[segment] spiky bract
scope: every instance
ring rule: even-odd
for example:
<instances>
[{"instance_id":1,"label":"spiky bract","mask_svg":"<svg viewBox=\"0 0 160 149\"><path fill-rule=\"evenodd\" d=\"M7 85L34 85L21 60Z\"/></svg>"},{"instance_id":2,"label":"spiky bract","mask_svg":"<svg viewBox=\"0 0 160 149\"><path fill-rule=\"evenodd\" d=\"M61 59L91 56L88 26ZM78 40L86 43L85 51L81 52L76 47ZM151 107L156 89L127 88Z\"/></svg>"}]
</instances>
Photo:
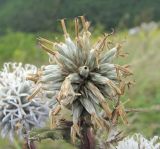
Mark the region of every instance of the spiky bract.
<instances>
[{"instance_id":1,"label":"spiky bract","mask_svg":"<svg viewBox=\"0 0 160 149\"><path fill-rule=\"evenodd\" d=\"M4 137L8 135L12 141L16 132L20 138L22 138L24 133L28 131L33 127L39 127L43 125L46 118L48 114L48 110L47 106L40 102L40 100L38 97L34 97L32 101L29 101L28 98L31 94L33 92L34 84L33 82L26 80L26 76L29 74L37 72L37 68L35 66L27 64L23 67L21 63L5 63L3 67L2 71L0 71L0 122L1 136Z\"/></svg>"}]
</instances>

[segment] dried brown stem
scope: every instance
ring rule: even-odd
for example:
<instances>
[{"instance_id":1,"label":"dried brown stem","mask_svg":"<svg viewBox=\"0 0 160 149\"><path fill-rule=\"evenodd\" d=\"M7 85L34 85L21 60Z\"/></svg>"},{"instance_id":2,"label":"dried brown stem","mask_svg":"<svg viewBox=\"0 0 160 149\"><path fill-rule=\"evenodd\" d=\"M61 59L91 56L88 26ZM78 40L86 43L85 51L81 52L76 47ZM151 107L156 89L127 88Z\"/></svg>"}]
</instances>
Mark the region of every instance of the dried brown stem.
<instances>
[{"instance_id":1,"label":"dried brown stem","mask_svg":"<svg viewBox=\"0 0 160 149\"><path fill-rule=\"evenodd\" d=\"M64 34L65 37L68 36L68 35L65 23L64 19L59 20L61 21L61 23Z\"/></svg>"},{"instance_id":2,"label":"dried brown stem","mask_svg":"<svg viewBox=\"0 0 160 149\"><path fill-rule=\"evenodd\" d=\"M79 22L78 18L75 18L75 31L76 37L79 37Z\"/></svg>"},{"instance_id":3,"label":"dried brown stem","mask_svg":"<svg viewBox=\"0 0 160 149\"><path fill-rule=\"evenodd\" d=\"M36 147L33 141L30 141L26 138L24 143L22 149L36 149Z\"/></svg>"},{"instance_id":4,"label":"dried brown stem","mask_svg":"<svg viewBox=\"0 0 160 149\"><path fill-rule=\"evenodd\" d=\"M156 106L155 106L148 108L144 108L130 109L125 109L125 112L128 113L141 113L139 112L144 113L153 112L160 111L160 105Z\"/></svg>"},{"instance_id":5,"label":"dried brown stem","mask_svg":"<svg viewBox=\"0 0 160 149\"><path fill-rule=\"evenodd\" d=\"M80 16L80 20L81 19L84 30L87 31L87 28L85 18L84 16Z\"/></svg>"},{"instance_id":6,"label":"dried brown stem","mask_svg":"<svg viewBox=\"0 0 160 149\"><path fill-rule=\"evenodd\" d=\"M92 128L88 127L89 128L85 128L82 132L83 139L81 145L80 149L95 149L95 139Z\"/></svg>"},{"instance_id":7,"label":"dried brown stem","mask_svg":"<svg viewBox=\"0 0 160 149\"><path fill-rule=\"evenodd\" d=\"M39 91L40 93L41 87L42 86L38 86L34 91L27 99L30 101L38 94Z\"/></svg>"},{"instance_id":8,"label":"dried brown stem","mask_svg":"<svg viewBox=\"0 0 160 149\"><path fill-rule=\"evenodd\" d=\"M57 53L53 51L41 43L39 41L39 44L42 48L44 50L52 55L55 55Z\"/></svg>"}]
</instances>

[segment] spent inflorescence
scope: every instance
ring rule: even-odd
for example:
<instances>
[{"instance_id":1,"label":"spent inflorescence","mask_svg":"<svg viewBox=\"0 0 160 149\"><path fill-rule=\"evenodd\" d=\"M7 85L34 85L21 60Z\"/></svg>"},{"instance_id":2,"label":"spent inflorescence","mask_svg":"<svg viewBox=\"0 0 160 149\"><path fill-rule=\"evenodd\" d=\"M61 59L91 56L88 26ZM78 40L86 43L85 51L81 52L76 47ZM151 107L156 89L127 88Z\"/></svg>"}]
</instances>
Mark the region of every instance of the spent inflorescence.
<instances>
[{"instance_id":1,"label":"spent inflorescence","mask_svg":"<svg viewBox=\"0 0 160 149\"><path fill-rule=\"evenodd\" d=\"M105 34L94 44L91 43L91 34L89 30L90 23L82 16L80 18L82 24L80 27L79 18L75 18L75 39L72 39L67 31L64 19L61 20L61 23L64 34L65 42L53 42L49 40L39 37L38 40L40 45L49 55L50 60L50 64L42 67L36 74L30 75L30 79L34 81L37 85L36 89L33 93L33 97L39 92L43 93L47 98L51 99L52 103L52 109L50 115L52 128L59 127L58 124L57 115L64 107L72 111L73 124L71 128L71 136L74 142L76 137L77 136L81 137L81 120L90 121L91 125L95 127L109 129L111 125L115 125L120 115L125 124L127 121L125 111L123 105L120 100L120 96L124 94L124 89L127 84L126 77L132 74L127 65L122 66L114 63L114 59L119 56L125 56L125 53L121 49L121 44L115 44L114 48L108 49L109 36L113 34L113 32L109 34ZM106 114L100 114L102 110ZM112 107L110 106L109 101L112 103ZM82 25L82 30L80 32L80 29Z\"/></svg>"}]
</instances>

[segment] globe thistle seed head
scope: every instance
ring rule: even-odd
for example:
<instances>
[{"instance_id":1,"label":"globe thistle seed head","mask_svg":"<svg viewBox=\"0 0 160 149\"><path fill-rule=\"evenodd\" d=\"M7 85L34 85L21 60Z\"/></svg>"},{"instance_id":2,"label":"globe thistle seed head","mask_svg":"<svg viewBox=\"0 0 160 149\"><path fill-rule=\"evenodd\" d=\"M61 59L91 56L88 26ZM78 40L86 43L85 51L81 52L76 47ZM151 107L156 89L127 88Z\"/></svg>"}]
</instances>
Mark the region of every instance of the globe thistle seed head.
<instances>
[{"instance_id":1,"label":"globe thistle seed head","mask_svg":"<svg viewBox=\"0 0 160 149\"><path fill-rule=\"evenodd\" d=\"M22 138L24 133L23 134L23 130L28 131L32 129L30 128L37 127L41 127L44 123L48 114L48 110L47 106L43 103L41 102L39 97L34 97L33 101L29 101L28 98L31 94L33 91L34 86L35 88L35 84L31 81L26 80L26 76L31 73L36 73L37 69L35 66L27 64L27 65L22 66L22 64L20 63L5 63L3 67L2 71L0 71L0 122L1 136L4 137L8 135L11 140L13 140L14 134L16 134L17 133L20 138Z\"/></svg>"},{"instance_id":2,"label":"globe thistle seed head","mask_svg":"<svg viewBox=\"0 0 160 149\"><path fill-rule=\"evenodd\" d=\"M140 134L134 134L133 136L124 138L122 141L120 141L116 147L116 149L127 149L125 148L132 149L159 149L160 147L160 138L158 136L154 136L153 138L149 140L145 138Z\"/></svg>"},{"instance_id":3,"label":"globe thistle seed head","mask_svg":"<svg viewBox=\"0 0 160 149\"><path fill-rule=\"evenodd\" d=\"M55 64L51 64L42 68L38 81L45 93L49 97L53 100L57 100L57 103L68 108L72 110L74 124L78 122L82 114L85 110L89 114L96 123L103 123L101 118L97 109L101 108L101 109L105 111L108 117L111 118L111 110L108 105L107 100L110 99L113 101L117 101L122 92L121 88L120 83L122 83L126 76L131 75L131 73L127 67L117 65L113 63L114 58L115 58L119 55L124 55L120 49L121 46L119 44L115 45L112 49L108 50L105 45L107 44L107 39L109 35L105 34L94 46L91 43L91 34L88 29L90 24L85 20L83 16L81 18L83 29L80 33L79 30L78 19L75 19L75 23L76 35L75 40L72 40L69 35L65 26L64 20L61 21L65 39L64 43L55 43L46 39L42 38L38 39L41 46L50 56L55 62Z\"/></svg>"}]
</instances>

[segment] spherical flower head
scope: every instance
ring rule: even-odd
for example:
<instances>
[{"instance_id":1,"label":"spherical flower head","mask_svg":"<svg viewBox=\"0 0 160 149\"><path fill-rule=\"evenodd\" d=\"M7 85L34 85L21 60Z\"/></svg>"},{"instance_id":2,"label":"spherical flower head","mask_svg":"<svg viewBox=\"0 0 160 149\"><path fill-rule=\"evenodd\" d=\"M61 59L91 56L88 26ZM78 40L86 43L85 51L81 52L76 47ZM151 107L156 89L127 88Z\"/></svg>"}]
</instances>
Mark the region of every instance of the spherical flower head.
<instances>
[{"instance_id":1,"label":"spherical flower head","mask_svg":"<svg viewBox=\"0 0 160 149\"><path fill-rule=\"evenodd\" d=\"M106 45L108 36L112 34L105 34L99 41L92 45L90 40L91 34L88 30L90 24L82 17L81 17L83 28L82 32L79 32L79 28L78 19L75 19L75 25L76 33L75 42L71 39L66 29L65 25L64 20L61 20L63 31L64 31L65 41L64 43L55 43L43 38L39 38L39 42L41 47L49 54L51 65L43 66L38 81L41 86L41 89L46 92L46 96L52 99L57 100L57 108L53 109L53 115L57 113L61 107L66 107L72 111L74 128L78 132L78 128L76 125L80 119L81 116L85 113L90 115L93 123L96 123L97 126L101 126L105 125L99 113L100 108L105 111L108 118L111 119L112 115L112 112L107 102L109 100L113 101L114 104L118 100L120 95L123 94L123 79L127 76L131 74L127 66L122 66L113 64L113 59L120 55L123 56L125 55L120 50L120 44L114 45L116 46L108 50Z\"/></svg>"},{"instance_id":2,"label":"spherical flower head","mask_svg":"<svg viewBox=\"0 0 160 149\"><path fill-rule=\"evenodd\" d=\"M122 141L120 141L116 147L116 149L127 149L125 148L130 149L159 149L160 147L160 138L157 136L153 137L152 139L148 140L145 138L140 134L134 134L133 136L124 138Z\"/></svg>"},{"instance_id":3,"label":"spherical flower head","mask_svg":"<svg viewBox=\"0 0 160 149\"><path fill-rule=\"evenodd\" d=\"M4 137L8 135L11 140L13 140L14 134L17 133L20 138L22 138L24 133L27 133L31 128L35 127L39 127L43 126L44 123L48 114L48 108L42 103L38 97L34 97L33 101L29 101L28 98L31 94L35 85L32 81L30 81L26 80L26 76L31 73L36 73L37 69L35 66L27 64L23 66L22 65L21 63L5 63L1 72L0 73L0 120L1 136Z\"/></svg>"}]
</instances>

